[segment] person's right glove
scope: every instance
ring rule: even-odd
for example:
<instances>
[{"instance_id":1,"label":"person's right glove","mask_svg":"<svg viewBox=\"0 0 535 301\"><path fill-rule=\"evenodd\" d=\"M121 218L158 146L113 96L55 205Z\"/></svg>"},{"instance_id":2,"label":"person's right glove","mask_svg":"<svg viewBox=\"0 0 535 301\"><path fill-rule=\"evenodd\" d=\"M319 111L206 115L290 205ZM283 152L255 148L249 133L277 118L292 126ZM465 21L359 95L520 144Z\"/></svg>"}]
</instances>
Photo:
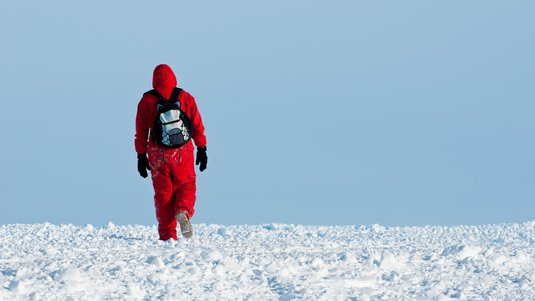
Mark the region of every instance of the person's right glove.
<instances>
[{"instance_id":1,"label":"person's right glove","mask_svg":"<svg viewBox=\"0 0 535 301\"><path fill-rule=\"evenodd\" d=\"M196 165L199 165L200 163L200 167L199 168L201 172L205 170L207 166L207 156L206 151L207 149L205 145L204 147L200 148L197 149Z\"/></svg>"},{"instance_id":2,"label":"person's right glove","mask_svg":"<svg viewBox=\"0 0 535 301\"><path fill-rule=\"evenodd\" d=\"M141 177L146 178L148 175L147 170L150 170L150 166L147 158L146 153L142 153L137 155L138 160L138 164L137 165L138 171Z\"/></svg>"}]
</instances>

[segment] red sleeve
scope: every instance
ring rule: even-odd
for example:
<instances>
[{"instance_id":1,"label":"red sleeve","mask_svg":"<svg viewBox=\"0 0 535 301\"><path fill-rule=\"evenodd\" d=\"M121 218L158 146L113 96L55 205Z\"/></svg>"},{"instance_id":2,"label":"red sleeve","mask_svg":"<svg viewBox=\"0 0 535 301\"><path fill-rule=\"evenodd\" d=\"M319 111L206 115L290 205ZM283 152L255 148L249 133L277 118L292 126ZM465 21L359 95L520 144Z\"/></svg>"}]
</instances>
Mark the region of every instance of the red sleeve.
<instances>
[{"instance_id":1,"label":"red sleeve","mask_svg":"<svg viewBox=\"0 0 535 301\"><path fill-rule=\"evenodd\" d=\"M192 137L194 141L196 146L201 148L206 146L207 143L205 133L204 134L205 129L203 124L202 119L195 100L193 96L188 93L187 95L190 105L189 105L187 114L192 124Z\"/></svg>"},{"instance_id":2,"label":"red sleeve","mask_svg":"<svg viewBox=\"0 0 535 301\"><path fill-rule=\"evenodd\" d=\"M149 121L150 119L150 113L147 107L147 102L143 100L146 98L144 96L140 101L138 105L136 117L136 130L134 143L135 145L135 149L137 153L146 153L148 144L149 134L149 129L151 125Z\"/></svg>"}]
</instances>

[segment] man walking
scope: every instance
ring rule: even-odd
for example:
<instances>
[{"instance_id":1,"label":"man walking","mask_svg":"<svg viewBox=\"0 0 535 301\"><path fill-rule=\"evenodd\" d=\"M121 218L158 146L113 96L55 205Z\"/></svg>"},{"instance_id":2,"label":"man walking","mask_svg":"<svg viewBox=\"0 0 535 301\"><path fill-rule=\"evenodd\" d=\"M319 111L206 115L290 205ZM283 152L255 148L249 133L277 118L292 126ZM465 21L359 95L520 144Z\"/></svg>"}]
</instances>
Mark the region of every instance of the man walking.
<instances>
[{"instance_id":1,"label":"man walking","mask_svg":"<svg viewBox=\"0 0 535 301\"><path fill-rule=\"evenodd\" d=\"M135 149L137 153L139 174L145 179L148 175L147 170L151 171L152 180L155 193L154 198L159 236L161 240L177 239L177 220L183 236L189 238L193 233L190 220L194 213L194 207L196 199L196 175L194 167L194 149L191 138L197 147L196 165L200 165L200 172L204 171L207 165L206 140L202 119L193 96L184 90L177 88L177 79L169 65L161 64L154 69L152 85L154 89L145 93L138 104L136 120Z\"/></svg>"}]
</instances>

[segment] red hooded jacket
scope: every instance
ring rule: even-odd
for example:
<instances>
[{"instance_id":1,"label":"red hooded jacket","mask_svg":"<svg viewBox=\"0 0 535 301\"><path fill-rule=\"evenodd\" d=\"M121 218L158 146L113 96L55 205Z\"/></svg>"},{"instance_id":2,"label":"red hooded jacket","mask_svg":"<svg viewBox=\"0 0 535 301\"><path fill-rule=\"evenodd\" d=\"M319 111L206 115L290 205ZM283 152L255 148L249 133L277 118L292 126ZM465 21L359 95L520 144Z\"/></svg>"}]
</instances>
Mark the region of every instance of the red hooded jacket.
<instances>
[{"instance_id":1,"label":"red hooded jacket","mask_svg":"<svg viewBox=\"0 0 535 301\"><path fill-rule=\"evenodd\" d=\"M150 132L157 117L157 106L158 100L154 95L144 94L139 103L137 109L135 143L135 149L138 154L147 152L148 144L153 142L150 136ZM201 116L198 110L194 97L183 89L179 96L182 111L189 117L192 125L192 137L197 147L202 147L206 146L206 137L204 133L204 127ZM153 88L161 94L165 98L168 100L173 90L177 85L177 80L175 74L168 65L162 64L156 67L153 74Z\"/></svg>"}]
</instances>

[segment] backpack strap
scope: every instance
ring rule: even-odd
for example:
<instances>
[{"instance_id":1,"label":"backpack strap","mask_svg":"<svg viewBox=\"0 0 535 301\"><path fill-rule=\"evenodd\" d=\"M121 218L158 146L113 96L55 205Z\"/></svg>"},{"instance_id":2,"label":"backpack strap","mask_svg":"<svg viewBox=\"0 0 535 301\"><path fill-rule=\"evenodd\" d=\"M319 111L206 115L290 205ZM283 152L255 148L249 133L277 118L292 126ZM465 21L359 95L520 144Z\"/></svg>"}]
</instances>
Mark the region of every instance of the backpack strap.
<instances>
[{"instance_id":1,"label":"backpack strap","mask_svg":"<svg viewBox=\"0 0 535 301\"><path fill-rule=\"evenodd\" d=\"M160 102L163 98L164 101L166 99L158 93L155 89L151 89L153 90L150 90L144 93L145 94L149 94L155 96Z\"/></svg>"},{"instance_id":2,"label":"backpack strap","mask_svg":"<svg viewBox=\"0 0 535 301\"><path fill-rule=\"evenodd\" d=\"M179 101L178 97L180 94L182 90L181 88L175 87L172 92L170 97L169 100L165 99L157 90L153 89L146 92L143 94L149 94L154 96L158 98L159 102L164 103L164 104L169 102L167 101L171 101L175 102Z\"/></svg>"},{"instance_id":3,"label":"backpack strap","mask_svg":"<svg viewBox=\"0 0 535 301\"><path fill-rule=\"evenodd\" d=\"M178 98L182 90L181 88L175 87L172 92L169 100L172 101L176 102L179 101L179 98Z\"/></svg>"},{"instance_id":4,"label":"backpack strap","mask_svg":"<svg viewBox=\"0 0 535 301\"><path fill-rule=\"evenodd\" d=\"M177 108L181 113L181 117L186 124L189 130L192 128L192 123L187 114L183 111L182 112L181 104L179 98L180 93L182 92L182 88L175 87L170 97L169 101L172 102L176 109Z\"/></svg>"}]
</instances>

